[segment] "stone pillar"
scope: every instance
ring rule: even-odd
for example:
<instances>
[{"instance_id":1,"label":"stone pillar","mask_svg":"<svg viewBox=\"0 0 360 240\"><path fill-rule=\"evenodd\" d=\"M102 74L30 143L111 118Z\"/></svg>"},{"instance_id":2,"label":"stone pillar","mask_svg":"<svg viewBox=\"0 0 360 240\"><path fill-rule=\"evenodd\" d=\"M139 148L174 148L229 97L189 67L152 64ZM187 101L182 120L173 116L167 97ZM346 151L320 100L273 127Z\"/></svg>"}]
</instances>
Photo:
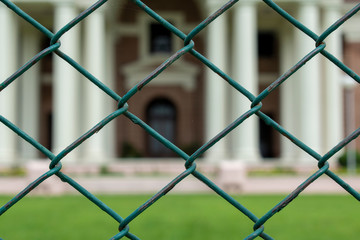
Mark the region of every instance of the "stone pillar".
<instances>
[{"instance_id":1,"label":"stone pillar","mask_svg":"<svg viewBox=\"0 0 360 240\"><path fill-rule=\"evenodd\" d=\"M325 73L324 89L325 91L324 107L325 113L324 115L326 120L324 127L325 127L324 132L326 134L324 138L324 150L328 151L341 141L344 132L343 130L344 122L343 118L344 114L343 90L341 81L342 77L341 70L334 64L330 60L324 59ZM329 35L324 41L326 42L326 50L336 57L341 61L343 56L342 49L342 34L341 27ZM329 27L339 19L342 17L340 4L325 4L324 21L324 30Z\"/></svg>"},{"instance_id":2,"label":"stone pillar","mask_svg":"<svg viewBox=\"0 0 360 240\"><path fill-rule=\"evenodd\" d=\"M53 95L54 99L53 114L53 149L56 154L72 143L74 141L81 135L78 127L79 110L78 112L79 78L79 73L70 65L58 56L54 56L54 63ZM79 41L79 27L76 26L66 33L60 38L61 44L60 50L71 57L77 62L79 59L79 50L80 46ZM78 13L73 3L69 2L60 2L55 5L54 31L57 31L63 27L74 18L78 15ZM66 157L65 161L74 161L76 158L76 150Z\"/></svg>"},{"instance_id":3,"label":"stone pillar","mask_svg":"<svg viewBox=\"0 0 360 240\"><path fill-rule=\"evenodd\" d=\"M22 75L21 86L21 119L21 128L35 140L39 141L39 129L40 96L40 67L39 63L33 66L27 71ZM40 34L36 31L31 31L27 29L24 31L24 35L22 39L22 53L23 63L27 62L37 54L40 50ZM39 156L39 151L27 142L22 140L21 145L21 152L22 158L27 159L33 159Z\"/></svg>"},{"instance_id":4,"label":"stone pillar","mask_svg":"<svg viewBox=\"0 0 360 240\"><path fill-rule=\"evenodd\" d=\"M105 36L106 35L105 28L105 23L104 12L102 8L95 11L84 20L85 28L85 39L84 58L85 68L100 81L105 82ZM86 80L84 87L85 103L84 101L85 113L84 124L87 132L107 115L104 98L107 96L104 92L88 80ZM105 133L103 129L93 136L84 143L84 153L85 161L90 161L99 163L105 160Z\"/></svg>"},{"instance_id":5,"label":"stone pillar","mask_svg":"<svg viewBox=\"0 0 360 240\"><path fill-rule=\"evenodd\" d=\"M215 73L209 69L206 70L205 87L205 134L205 139L207 141L214 137L226 127L226 84L224 80ZM220 69L225 72L227 68L227 33L228 35L227 27L228 27L226 14L224 14L211 23L207 28L207 58ZM210 161L220 161L226 158L226 138L220 141L207 151L206 158ZM219 0L206 1L209 14L214 12L220 8L227 1Z\"/></svg>"},{"instance_id":6,"label":"stone pillar","mask_svg":"<svg viewBox=\"0 0 360 240\"><path fill-rule=\"evenodd\" d=\"M18 22L15 14L4 5L0 3L0 31L1 35L0 40L0 82L4 82L9 77L17 70L18 64L18 50L17 52L18 44ZM16 151L18 136L12 131L1 123L0 124L0 165L9 165L16 164ZM6 118L16 125L17 123L17 106L18 108L17 99L18 99L17 92L17 81L16 81L0 92L0 115Z\"/></svg>"},{"instance_id":7,"label":"stone pillar","mask_svg":"<svg viewBox=\"0 0 360 240\"><path fill-rule=\"evenodd\" d=\"M322 114L321 103L320 58L320 56L316 56L300 69L296 74L296 86L299 96L299 105L297 109L299 118L299 139L315 151L321 154L322 152L321 127L321 112ZM314 1L305 1L298 4L298 20L315 33L319 33L319 7ZM295 49L296 53L296 60L298 61L304 57L315 48L315 41L299 30L297 30L295 35L296 43ZM313 163L314 159L304 152L302 152L300 158L300 162L307 163Z\"/></svg>"},{"instance_id":8,"label":"stone pillar","mask_svg":"<svg viewBox=\"0 0 360 240\"><path fill-rule=\"evenodd\" d=\"M250 92L256 96L258 93L258 72L257 37L257 14L256 3L249 1L240 1L234 6L233 37L233 47L232 76L236 81ZM233 158L250 163L258 161L260 158L259 147L259 119L257 116L253 116L243 122L231 135L232 137L232 152ZM232 91L232 119L236 119L250 109L251 102L240 93L236 91Z\"/></svg>"}]
</instances>

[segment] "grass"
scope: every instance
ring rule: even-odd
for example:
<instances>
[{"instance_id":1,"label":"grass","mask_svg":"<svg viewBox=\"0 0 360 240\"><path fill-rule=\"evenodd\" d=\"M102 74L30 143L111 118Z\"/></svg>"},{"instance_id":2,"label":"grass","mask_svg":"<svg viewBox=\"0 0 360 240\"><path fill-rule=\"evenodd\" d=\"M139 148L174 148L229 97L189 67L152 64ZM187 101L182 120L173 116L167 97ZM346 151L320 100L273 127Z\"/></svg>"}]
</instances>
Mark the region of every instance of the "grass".
<instances>
[{"instance_id":1,"label":"grass","mask_svg":"<svg viewBox=\"0 0 360 240\"><path fill-rule=\"evenodd\" d=\"M208 240L223 239L242 239L252 232L253 223L219 197L215 195L180 195L170 194L163 198L130 223L130 231L145 240L159 239L179 240L204 239ZM0 217L0 238L7 240L27 239L32 240L50 240L109 239L117 233L118 224L85 198L78 196L44 197L28 196ZM288 206L268 221L265 225L265 231L275 239L281 240L296 239L316 240L349 239L357 239L360 234L360 206L354 198L344 195L302 195ZM101 200L125 218L151 196L131 196L98 196ZM277 195L235 196L238 201L259 217L263 215L285 197ZM1 206L11 198L7 196L0 196Z\"/></svg>"}]
</instances>

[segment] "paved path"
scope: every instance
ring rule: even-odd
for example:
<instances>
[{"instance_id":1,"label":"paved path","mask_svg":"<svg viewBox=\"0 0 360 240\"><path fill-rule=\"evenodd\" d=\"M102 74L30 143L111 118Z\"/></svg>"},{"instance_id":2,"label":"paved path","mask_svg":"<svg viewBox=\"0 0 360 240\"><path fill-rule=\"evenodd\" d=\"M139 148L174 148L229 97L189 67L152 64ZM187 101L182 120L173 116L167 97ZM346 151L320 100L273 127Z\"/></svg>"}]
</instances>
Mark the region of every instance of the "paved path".
<instances>
[{"instance_id":1,"label":"paved path","mask_svg":"<svg viewBox=\"0 0 360 240\"><path fill-rule=\"evenodd\" d=\"M172 177L74 177L75 180L92 193L101 194L125 194L148 193L154 193L160 190L174 178ZM231 193L250 194L275 194L273 193L289 194L309 176L291 176L251 177L246 179L240 188L232 186L221 185L218 181L218 183L224 190ZM34 190L34 194L52 194L75 193L72 188L55 177L51 177ZM322 176L305 190L304 193L345 193L347 192L327 176ZM0 194L15 194L19 192L34 179L27 178L10 178L0 177ZM172 192L177 193L204 193L213 191L195 178L190 176L176 186ZM358 191L360 190L360 177L342 177L345 181Z\"/></svg>"}]
</instances>

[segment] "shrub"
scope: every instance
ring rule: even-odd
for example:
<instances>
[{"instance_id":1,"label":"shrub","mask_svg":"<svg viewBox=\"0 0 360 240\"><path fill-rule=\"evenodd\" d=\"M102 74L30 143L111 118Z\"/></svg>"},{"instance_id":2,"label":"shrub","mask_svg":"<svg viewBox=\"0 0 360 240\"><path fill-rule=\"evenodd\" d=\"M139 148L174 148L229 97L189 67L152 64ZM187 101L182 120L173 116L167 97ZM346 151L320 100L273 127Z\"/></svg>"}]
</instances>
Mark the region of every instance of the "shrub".
<instances>
[{"instance_id":1,"label":"shrub","mask_svg":"<svg viewBox=\"0 0 360 240\"><path fill-rule=\"evenodd\" d=\"M142 156L141 152L136 149L131 143L125 142L124 142L122 146L122 157L125 158L141 158Z\"/></svg>"},{"instance_id":2,"label":"shrub","mask_svg":"<svg viewBox=\"0 0 360 240\"><path fill-rule=\"evenodd\" d=\"M347 157L349 153L352 154L354 154L354 151L355 151L356 161L356 163L359 167L360 165L360 154L359 152L355 150L350 150L351 151L345 151L344 154L341 155L338 160L340 166L345 167L347 166Z\"/></svg>"}]
</instances>

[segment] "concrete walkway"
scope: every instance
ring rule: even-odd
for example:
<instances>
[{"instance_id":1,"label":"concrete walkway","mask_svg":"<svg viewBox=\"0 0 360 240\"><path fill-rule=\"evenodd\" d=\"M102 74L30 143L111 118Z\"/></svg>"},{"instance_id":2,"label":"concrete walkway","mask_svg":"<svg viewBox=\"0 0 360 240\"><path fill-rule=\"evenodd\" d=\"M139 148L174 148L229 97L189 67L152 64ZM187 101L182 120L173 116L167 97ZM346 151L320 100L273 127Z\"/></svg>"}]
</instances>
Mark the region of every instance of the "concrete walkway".
<instances>
[{"instance_id":1,"label":"concrete walkway","mask_svg":"<svg viewBox=\"0 0 360 240\"><path fill-rule=\"evenodd\" d=\"M153 194L160 190L170 182L173 178L172 176L166 177L120 177L109 176L105 177L74 177L74 179L90 192L97 194L140 194L142 193ZM298 186L310 176L302 175L304 176L282 176L260 177L252 177L246 178L240 186L231 186L223 185L215 179L211 179L226 191L230 193L249 194L289 194ZM68 184L61 182L56 176L48 179L32 192L32 194L68 194L77 193ZM22 177L0 177L0 194L8 194L13 195L23 190L32 181L36 178ZM346 191L327 176L322 176L305 190L304 193L336 193L343 194L347 193ZM193 176L190 176L178 184L171 192L176 193L209 193L213 191ZM343 177L344 180L355 189L359 192L360 186L360 177Z\"/></svg>"}]
</instances>

